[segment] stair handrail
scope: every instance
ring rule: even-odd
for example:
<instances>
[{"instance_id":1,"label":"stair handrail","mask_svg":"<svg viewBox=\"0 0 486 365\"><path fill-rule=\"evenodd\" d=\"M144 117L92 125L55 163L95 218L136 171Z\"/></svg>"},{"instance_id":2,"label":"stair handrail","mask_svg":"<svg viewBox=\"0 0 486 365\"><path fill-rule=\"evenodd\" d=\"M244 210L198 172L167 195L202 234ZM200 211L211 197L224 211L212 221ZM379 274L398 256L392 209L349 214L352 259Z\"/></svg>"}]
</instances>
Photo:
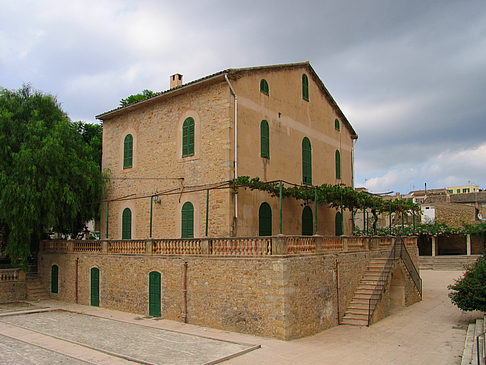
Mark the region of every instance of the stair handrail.
<instances>
[{"instance_id":1,"label":"stair handrail","mask_svg":"<svg viewBox=\"0 0 486 365\"><path fill-rule=\"evenodd\" d=\"M377 303L381 300L385 287L384 285L380 287L379 282L386 283L391 272L391 268L396 257L396 243L394 243L379 278L378 279L377 284L372 293L369 300L368 317L368 326L370 325L372 317L376 308Z\"/></svg>"},{"instance_id":2,"label":"stair handrail","mask_svg":"<svg viewBox=\"0 0 486 365\"><path fill-rule=\"evenodd\" d=\"M485 338L486 332L483 332L476 336L477 359L477 365L482 365L486 364L486 342ZM480 341L480 337L482 337L484 341Z\"/></svg>"},{"instance_id":3,"label":"stair handrail","mask_svg":"<svg viewBox=\"0 0 486 365\"><path fill-rule=\"evenodd\" d=\"M400 257L412 279L415 285L419 291L420 292L420 296L422 296L422 280L416 267L414 264L402 239L400 242Z\"/></svg>"}]
</instances>

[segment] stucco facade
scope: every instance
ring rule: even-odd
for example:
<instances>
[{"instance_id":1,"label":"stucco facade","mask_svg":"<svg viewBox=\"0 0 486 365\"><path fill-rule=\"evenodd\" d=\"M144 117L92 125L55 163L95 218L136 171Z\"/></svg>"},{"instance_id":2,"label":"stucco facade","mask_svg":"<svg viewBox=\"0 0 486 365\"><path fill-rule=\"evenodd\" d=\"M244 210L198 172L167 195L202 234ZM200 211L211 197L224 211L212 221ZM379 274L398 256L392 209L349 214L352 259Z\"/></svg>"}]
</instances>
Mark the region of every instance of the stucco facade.
<instances>
[{"instance_id":1,"label":"stucco facade","mask_svg":"<svg viewBox=\"0 0 486 365\"><path fill-rule=\"evenodd\" d=\"M263 181L283 180L300 186L303 182L303 139L308 138L311 148L311 169L312 185L331 184L353 185L353 143L357 135L310 65L306 63L227 70L172 89L140 102L116 109L98 116L103 122L103 170L108 171L111 179L107 189L106 202L102 207L101 238L122 239L122 214L127 207L131 213L131 239L143 239L151 237L181 237L181 212L184 204L189 201L193 207L193 237L203 237L206 233L206 214L208 237L254 236L259 234L259 206L265 202L272 208L272 234L279 233L279 200L264 192L240 189L237 195L228 186L209 190L209 207L207 215L207 189L215 188L237 176L259 177ZM302 234L302 202L284 198L282 206L282 234ZM319 205L317 215L318 234L334 235L336 210ZM183 155L183 125L189 117L194 121L193 153ZM268 158L261 155L261 124L264 119L269 127ZM124 140L129 133L133 139L131 167L124 167ZM351 215L344 211L344 234L351 234ZM308 81L307 98L303 97L303 77ZM263 79L268 83L268 92L262 92L260 88ZM336 154L340 159L340 178L336 170ZM313 219L316 212L311 204Z\"/></svg>"}]
</instances>

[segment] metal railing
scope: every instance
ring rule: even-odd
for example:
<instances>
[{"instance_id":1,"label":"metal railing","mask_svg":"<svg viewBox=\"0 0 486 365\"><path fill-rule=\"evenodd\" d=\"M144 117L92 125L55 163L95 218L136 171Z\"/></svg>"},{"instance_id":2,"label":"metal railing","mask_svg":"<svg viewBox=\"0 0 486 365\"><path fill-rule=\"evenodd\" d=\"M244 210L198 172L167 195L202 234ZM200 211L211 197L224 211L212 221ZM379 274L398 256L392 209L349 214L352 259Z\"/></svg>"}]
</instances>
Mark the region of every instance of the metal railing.
<instances>
[{"instance_id":1,"label":"metal railing","mask_svg":"<svg viewBox=\"0 0 486 365\"><path fill-rule=\"evenodd\" d=\"M388 278L391 273L391 269L396 258L396 244L394 244L386 261L382 271L377 282L377 284L372 293L369 300L368 317L368 326L370 325L372 317L377 306L383 295L384 291Z\"/></svg>"},{"instance_id":2,"label":"metal railing","mask_svg":"<svg viewBox=\"0 0 486 365\"><path fill-rule=\"evenodd\" d=\"M486 350L485 331L477 336L476 337L477 360L477 365L482 365L486 364Z\"/></svg>"},{"instance_id":3,"label":"metal railing","mask_svg":"<svg viewBox=\"0 0 486 365\"><path fill-rule=\"evenodd\" d=\"M421 296L422 296L422 280L415 265L414 264L402 239L400 242L400 257L402 260L415 285L419 291Z\"/></svg>"}]
</instances>

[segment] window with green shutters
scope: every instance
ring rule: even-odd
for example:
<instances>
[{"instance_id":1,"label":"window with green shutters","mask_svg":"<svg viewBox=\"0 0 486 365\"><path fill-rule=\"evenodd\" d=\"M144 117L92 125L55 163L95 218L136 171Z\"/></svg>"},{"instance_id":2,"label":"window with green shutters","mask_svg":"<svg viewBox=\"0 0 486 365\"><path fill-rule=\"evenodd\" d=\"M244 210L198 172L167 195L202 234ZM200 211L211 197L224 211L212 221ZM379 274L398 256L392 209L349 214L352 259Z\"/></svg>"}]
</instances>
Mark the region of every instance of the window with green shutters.
<instances>
[{"instance_id":1,"label":"window with green shutters","mask_svg":"<svg viewBox=\"0 0 486 365\"><path fill-rule=\"evenodd\" d=\"M344 235L343 234L343 219L342 214L341 212L337 212L335 216L335 232L336 236Z\"/></svg>"},{"instance_id":2,"label":"window with green shutters","mask_svg":"<svg viewBox=\"0 0 486 365\"><path fill-rule=\"evenodd\" d=\"M335 153L335 161L336 177L337 179L341 179L341 163L340 154L339 150L336 150Z\"/></svg>"},{"instance_id":3,"label":"window with green shutters","mask_svg":"<svg viewBox=\"0 0 486 365\"><path fill-rule=\"evenodd\" d=\"M126 240L130 240L131 238L131 232L132 216L131 211L129 208L125 208L122 214L122 239Z\"/></svg>"},{"instance_id":4,"label":"window with green shutters","mask_svg":"<svg viewBox=\"0 0 486 365\"><path fill-rule=\"evenodd\" d=\"M261 79L260 84L260 91L266 95L269 95L269 87L268 83L265 79Z\"/></svg>"},{"instance_id":5,"label":"window with green shutters","mask_svg":"<svg viewBox=\"0 0 486 365\"><path fill-rule=\"evenodd\" d=\"M311 208L309 206L305 206L302 212L302 235L313 235L313 216Z\"/></svg>"},{"instance_id":6,"label":"window with green shutters","mask_svg":"<svg viewBox=\"0 0 486 365\"><path fill-rule=\"evenodd\" d=\"M90 292L91 296L90 301L91 306L99 306L99 269L97 268L91 268L91 288Z\"/></svg>"},{"instance_id":7,"label":"window with green shutters","mask_svg":"<svg viewBox=\"0 0 486 365\"><path fill-rule=\"evenodd\" d=\"M304 100L309 101L309 87L308 78L306 74L303 74L302 77L302 96Z\"/></svg>"},{"instance_id":8,"label":"window with green shutters","mask_svg":"<svg viewBox=\"0 0 486 365\"><path fill-rule=\"evenodd\" d=\"M149 273L149 315L156 317L161 317L161 273L154 271Z\"/></svg>"},{"instance_id":9,"label":"window with green shutters","mask_svg":"<svg viewBox=\"0 0 486 365\"><path fill-rule=\"evenodd\" d=\"M186 202L182 207L182 218L181 216L182 221L181 224L182 232L181 234L182 238L193 238L194 236L194 232L193 228L194 224L194 208L192 203L188 202Z\"/></svg>"},{"instance_id":10,"label":"window with green shutters","mask_svg":"<svg viewBox=\"0 0 486 365\"><path fill-rule=\"evenodd\" d=\"M338 119L335 119L335 129L339 131L340 129L340 123Z\"/></svg>"},{"instance_id":11,"label":"window with green shutters","mask_svg":"<svg viewBox=\"0 0 486 365\"><path fill-rule=\"evenodd\" d=\"M123 164L123 168L131 168L133 164L133 137L131 134L127 134L124 140L124 147Z\"/></svg>"},{"instance_id":12,"label":"window with green shutters","mask_svg":"<svg viewBox=\"0 0 486 365\"><path fill-rule=\"evenodd\" d=\"M269 158L269 126L267 121L262 119L261 124L261 157L268 158Z\"/></svg>"},{"instance_id":13,"label":"window with green shutters","mask_svg":"<svg viewBox=\"0 0 486 365\"><path fill-rule=\"evenodd\" d=\"M271 208L268 203L263 202L260 206L259 211L259 236L271 236L272 234L272 213Z\"/></svg>"},{"instance_id":14,"label":"window with green shutters","mask_svg":"<svg viewBox=\"0 0 486 365\"><path fill-rule=\"evenodd\" d=\"M312 185L312 158L311 145L310 140L306 137L305 136L302 142L302 169L303 183L305 184Z\"/></svg>"},{"instance_id":15,"label":"window with green shutters","mask_svg":"<svg viewBox=\"0 0 486 365\"><path fill-rule=\"evenodd\" d=\"M58 293L58 286L59 274L59 270L57 265L53 265L51 268L51 293Z\"/></svg>"},{"instance_id":16,"label":"window with green shutters","mask_svg":"<svg viewBox=\"0 0 486 365\"><path fill-rule=\"evenodd\" d=\"M193 118L189 117L184 121L183 126L182 156L189 156L194 155L195 137L195 123Z\"/></svg>"}]
</instances>

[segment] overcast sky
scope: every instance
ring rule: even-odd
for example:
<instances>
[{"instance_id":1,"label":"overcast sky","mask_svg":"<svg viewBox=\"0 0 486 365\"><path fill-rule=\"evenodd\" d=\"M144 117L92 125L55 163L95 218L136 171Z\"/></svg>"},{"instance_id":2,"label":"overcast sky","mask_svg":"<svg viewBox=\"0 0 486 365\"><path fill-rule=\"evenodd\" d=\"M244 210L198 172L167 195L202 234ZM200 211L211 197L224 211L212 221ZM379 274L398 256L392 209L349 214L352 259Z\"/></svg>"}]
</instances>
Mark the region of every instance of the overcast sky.
<instances>
[{"instance_id":1,"label":"overcast sky","mask_svg":"<svg viewBox=\"0 0 486 365\"><path fill-rule=\"evenodd\" d=\"M395 191L406 192L424 187L436 188L473 183L486 189L486 1L371 0L229 1L210 0L188 1L103 1L50 1L0 0L0 86L14 90L29 82L35 88L55 95L72 120L95 121L94 116L118 106L120 99L146 89L161 91L169 88L169 74L182 73L186 82L229 68L309 61L359 135L355 152L355 186L367 186L372 192Z\"/></svg>"}]
</instances>

